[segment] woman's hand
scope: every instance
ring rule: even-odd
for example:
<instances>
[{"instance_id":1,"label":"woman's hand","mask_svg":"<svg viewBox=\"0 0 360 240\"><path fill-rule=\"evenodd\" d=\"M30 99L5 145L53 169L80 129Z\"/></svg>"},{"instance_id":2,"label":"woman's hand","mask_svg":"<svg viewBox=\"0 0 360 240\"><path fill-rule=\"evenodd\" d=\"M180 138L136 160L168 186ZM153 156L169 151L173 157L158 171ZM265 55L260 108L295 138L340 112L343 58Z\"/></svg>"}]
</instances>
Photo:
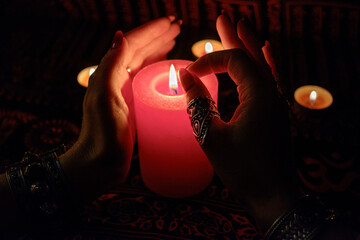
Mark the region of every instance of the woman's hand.
<instances>
[{"instance_id":1,"label":"woman's hand","mask_svg":"<svg viewBox=\"0 0 360 240\"><path fill-rule=\"evenodd\" d=\"M79 139L69 151L59 158L67 178L74 189L83 199L88 200L93 198L107 189L123 181L127 175L130 165L135 138L135 124L134 119L131 76L144 65L165 57L175 44L174 38L179 34L181 22L172 22L174 17L164 17L145 24L123 35L121 31L116 32L111 48L103 58L95 72L91 75L83 104L83 120ZM130 74L127 68L133 69Z\"/></svg>"},{"instance_id":2,"label":"woman's hand","mask_svg":"<svg viewBox=\"0 0 360 240\"><path fill-rule=\"evenodd\" d=\"M237 86L240 104L235 111L231 120L227 123L218 118L212 120L202 147L224 184L241 198L264 230L284 211L289 207L298 196L299 192L294 179L295 174L290 157L290 138L288 112L287 104L278 92L277 85L271 74L271 69L267 64L261 49L254 36L248 28L243 20L239 21L236 32L227 16L223 14L217 19L217 28L223 44L228 50L208 54L200 58L186 69L180 70L180 78L187 95L187 101L203 96L210 96L206 88L199 79L199 77L213 73L227 72ZM267 59L272 58L268 48L265 52Z\"/></svg>"}]
</instances>

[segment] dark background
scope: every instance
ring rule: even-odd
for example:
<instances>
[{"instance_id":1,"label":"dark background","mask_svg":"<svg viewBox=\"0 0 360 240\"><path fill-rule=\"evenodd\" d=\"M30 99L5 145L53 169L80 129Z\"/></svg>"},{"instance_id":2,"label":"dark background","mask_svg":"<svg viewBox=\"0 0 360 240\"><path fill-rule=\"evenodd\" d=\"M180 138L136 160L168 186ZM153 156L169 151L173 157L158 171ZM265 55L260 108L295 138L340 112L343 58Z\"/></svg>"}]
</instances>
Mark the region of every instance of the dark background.
<instances>
[{"instance_id":1,"label":"dark background","mask_svg":"<svg viewBox=\"0 0 360 240\"><path fill-rule=\"evenodd\" d=\"M294 146L293 155L298 167L297 172L306 192L318 195L331 206L345 213L352 225L359 226L360 173L359 150L359 75L360 69L359 56L359 23L360 5L358 1L319 1L274 0L262 1L210 0L81 0L15 0L0 2L0 64L0 172L6 164L20 160L25 151L43 152L61 143L71 146L76 140L81 126L82 100L86 89L77 84L76 77L81 69L98 63L109 47L114 33L118 28L125 32L150 20L161 16L174 15L183 20L182 32L176 40L176 46L168 57L195 60L190 51L193 42L207 38L218 39L215 27L216 18L224 8L235 23L243 15L249 19L255 32L262 41L268 39L274 49L282 81L292 103L294 90L298 87L307 84L319 85L329 90L335 99L331 108L319 111L306 110L295 103L292 106L291 123ZM193 238L199 237L219 239L227 235L219 230L220 222L227 220L233 224L230 239L235 236L240 239L253 239L262 237L256 231L254 223L216 178L206 191L190 199L174 201L156 196L144 187L139 176L138 159L135 151L132 169L126 187L118 188L89 205L84 214L83 223L86 230L77 233L85 238L91 236L131 237L149 234L153 237L178 236ZM232 111L237 103L235 87L225 75L220 75L219 109L224 119L230 119ZM151 210L160 202L165 205L165 216ZM115 203L122 205L116 212L109 212L109 206ZM119 220L119 215L138 216L135 220ZM188 220L184 215L195 217L198 208L198 220ZM189 205L192 213L178 210ZM204 235L195 235L194 225ZM211 214L204 210L205 206L218 214ZM208 232L217 231L219 237ZM175 217L177 210L182 217ZM233 215L242 216L241 221ZM216 218L221 213L223 218Z\"/></svg>"}]
</instances>

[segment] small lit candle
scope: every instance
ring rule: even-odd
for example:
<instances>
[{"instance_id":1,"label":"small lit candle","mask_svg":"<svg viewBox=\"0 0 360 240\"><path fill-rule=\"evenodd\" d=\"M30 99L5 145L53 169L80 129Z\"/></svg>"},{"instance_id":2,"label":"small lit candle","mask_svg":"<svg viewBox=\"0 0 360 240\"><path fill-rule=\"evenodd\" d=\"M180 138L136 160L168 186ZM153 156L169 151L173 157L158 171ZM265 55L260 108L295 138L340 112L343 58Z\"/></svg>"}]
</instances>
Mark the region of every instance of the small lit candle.
<instances>
[{"instance_id":1,"label":"small lit candle","mask_svg":"<svg viewBox=\"0 0 360 240\"><path fill-rule=\"evenodd\" d=\"M80 71L77 77L77 80L80 85L84 87L88 87L88 84L89 78L95 71L97 67L97 65L95 65L86 68Z\"/></svg>"},{"instance_id":2,"label":"small lit candle","mask_svg":"<svg viewBox=\"0 0 360 240\"><path fill-rule=\"evenodd\" d=\"M166 60L149 65L138 72L133 81L133 91L137 131L138 146L141 174L143 180L146 186L154 192L166 197L179 198L191 196L204 190L212 180L213 174L213 168L195 138L193 134L189 118L186 111L187 107L185 94L178 79L176 73L180 68L184 68L193 62L185 60ZM214 100L217 101L218 87L218 83L216 75L212 74L201 78Z\"/></svg>"},{"instance_id":3,"label":"small lit candle","mask_svg":"<svg viewBox=\"0 0 360 240\"><path fill-rule=\"evenodd\" d=\"M331 93L327 90L321 87L314 85L307 85L300 87L295 91L294 96L294 97L297 103L306 108L318 110L327 108L332 104L333 100Z\"/></svg>"},{"instance_id":4,"label":"small lit candle","mask_svg":"<svg viewBox=\"0 0 360 240\"><path fill-rule=\"evenodd\" d=\"M194 56L199 57L200 57L208 53L218 51L224 50L223 46L222 45L220 41L210 39L206 39L196 42L197 43L193 44L192 49L191 49Z\"/></svg>"}]
</instances>

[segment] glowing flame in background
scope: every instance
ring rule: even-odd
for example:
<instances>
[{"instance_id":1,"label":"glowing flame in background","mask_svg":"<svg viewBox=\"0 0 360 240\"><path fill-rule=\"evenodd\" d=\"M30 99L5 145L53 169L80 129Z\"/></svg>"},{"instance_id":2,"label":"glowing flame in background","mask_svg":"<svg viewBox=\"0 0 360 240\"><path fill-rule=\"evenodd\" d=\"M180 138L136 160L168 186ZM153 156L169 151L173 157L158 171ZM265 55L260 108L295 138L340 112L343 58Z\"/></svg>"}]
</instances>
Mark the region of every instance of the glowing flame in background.
<instances>
[{"instance_id":1,"label":"glowing flame in background","mask_svg":"<svg viewBox=\"0 0 360 240\"><path fill-rule=\"evenodd\" d=\"M317 93L314 89L313 92L312 90L309 96L309 99L311 104L314 104L317 98Z\"/></svg>"},{"instance_id":2,"label":"glowing flame in background","mask_svg":"<svg viewBox=\"0 0 360 240\"><path fill-rule=\"evenodd\" d=\"M210 42L206 42L205 47L205 53L207 54L213 52L213 47L211 43Z\"/></svg>"},{"instance_id":3,"label":"glowing flame in background","mask_svg":"<svg viewBox=\"0 0 360 240\"><path fill-rule=\"evenodd\" d=\"M89 71L89 76L90 76L94 73L96 69L94 68L90 68Z\"/></svg>"}]
</instances>

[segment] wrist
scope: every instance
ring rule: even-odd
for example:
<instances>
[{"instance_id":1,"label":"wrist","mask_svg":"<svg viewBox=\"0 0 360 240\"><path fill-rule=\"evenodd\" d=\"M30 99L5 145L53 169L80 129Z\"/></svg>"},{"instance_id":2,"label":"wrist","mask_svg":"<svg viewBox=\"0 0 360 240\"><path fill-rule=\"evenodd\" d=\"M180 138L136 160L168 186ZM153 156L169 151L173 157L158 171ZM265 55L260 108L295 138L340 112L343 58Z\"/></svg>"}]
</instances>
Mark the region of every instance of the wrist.
<instances>
[{"instance_id":1,"label":"wrist","mask_svg":"<svg viewBox=\"0 0 360 240\"><path fill-rule=\"evenodd\" d=\"M279 217L296 203L303 195L299 192L292 194L287 193L283 193L275 194L268 198L257 201L252 201L249 205L249 210L252 215L255 219L258 224L265 233L275 221Z\"/></svg>"},{"instance_id":2,"label":"wrist","mask_svg":"<svg viewBox=\"0 0 360 240\"><path fill-rule=\"evenodd\" d=\"M0 180L0 192L4 191L5 202L0 204L8 204L9 209L4 211L16 210L12 213L17 222L24 223L24 227L36 228L41 225L45 224L51 229L58 226L62 227L66 225L64 220L71 216L71 220L76 220L77 206L73 201L72 194L69 195L68 186L59 162L59 155L65 151L65 146L61 146L48 152L38 155L27 151L21 161L6 167L6 175L7 181L5 184L2 174ZM10 200L11 194L13 198ZM1 206L6 208L6 205Z\"/></svg>"},{"instance_id":3,"label":"wrist","mask_svg":"<svg viewBox=\"0 0 360 240\"><path fill-rule=\"evenodd\" d=\"M117 184L121 183L126 178L127 168L117 168L113 164L109 164L107 160L111 158L118 159L114 157L108 156L92 149L90 144L83 144L79 142L76 142L73 147L60 157L59 160L72 192L82 201L91 201L110 188Z\"/></svg>"},{"instance_id":4,"label":"wrist","mask_svg":"<svg viewBox=\"0 0 360 240\"><path fill-rule=\"evenodd\" d=\"M72 148L71 148L65 153L59 157L59 161L62 167L65 177L66 175L67 182L70 187L71 194L72 194L81 201L85 201L92 198L96 195L97 191L96 186L92 186L92 182L89 181L89 177L92 174L90 170L91 168L89 165L94 162L96 162L95 156L91 154L87 151L77 141Z\"/></svg>"},{"instance_id":5,"label":"wrist","mask_svg":"<svg viewBox=\"0 0 360 240\"><path fill-rule=\"evenodd\" d=\"M265 236L265 240L280 239L307 239L311 240L318 236L324 228L330 223L332 223L336 216L334 211L328 208L317 198L310 196L304 196L295 203L279 217L276 220L268 230Z\"/></svg>"}]
</instances>

